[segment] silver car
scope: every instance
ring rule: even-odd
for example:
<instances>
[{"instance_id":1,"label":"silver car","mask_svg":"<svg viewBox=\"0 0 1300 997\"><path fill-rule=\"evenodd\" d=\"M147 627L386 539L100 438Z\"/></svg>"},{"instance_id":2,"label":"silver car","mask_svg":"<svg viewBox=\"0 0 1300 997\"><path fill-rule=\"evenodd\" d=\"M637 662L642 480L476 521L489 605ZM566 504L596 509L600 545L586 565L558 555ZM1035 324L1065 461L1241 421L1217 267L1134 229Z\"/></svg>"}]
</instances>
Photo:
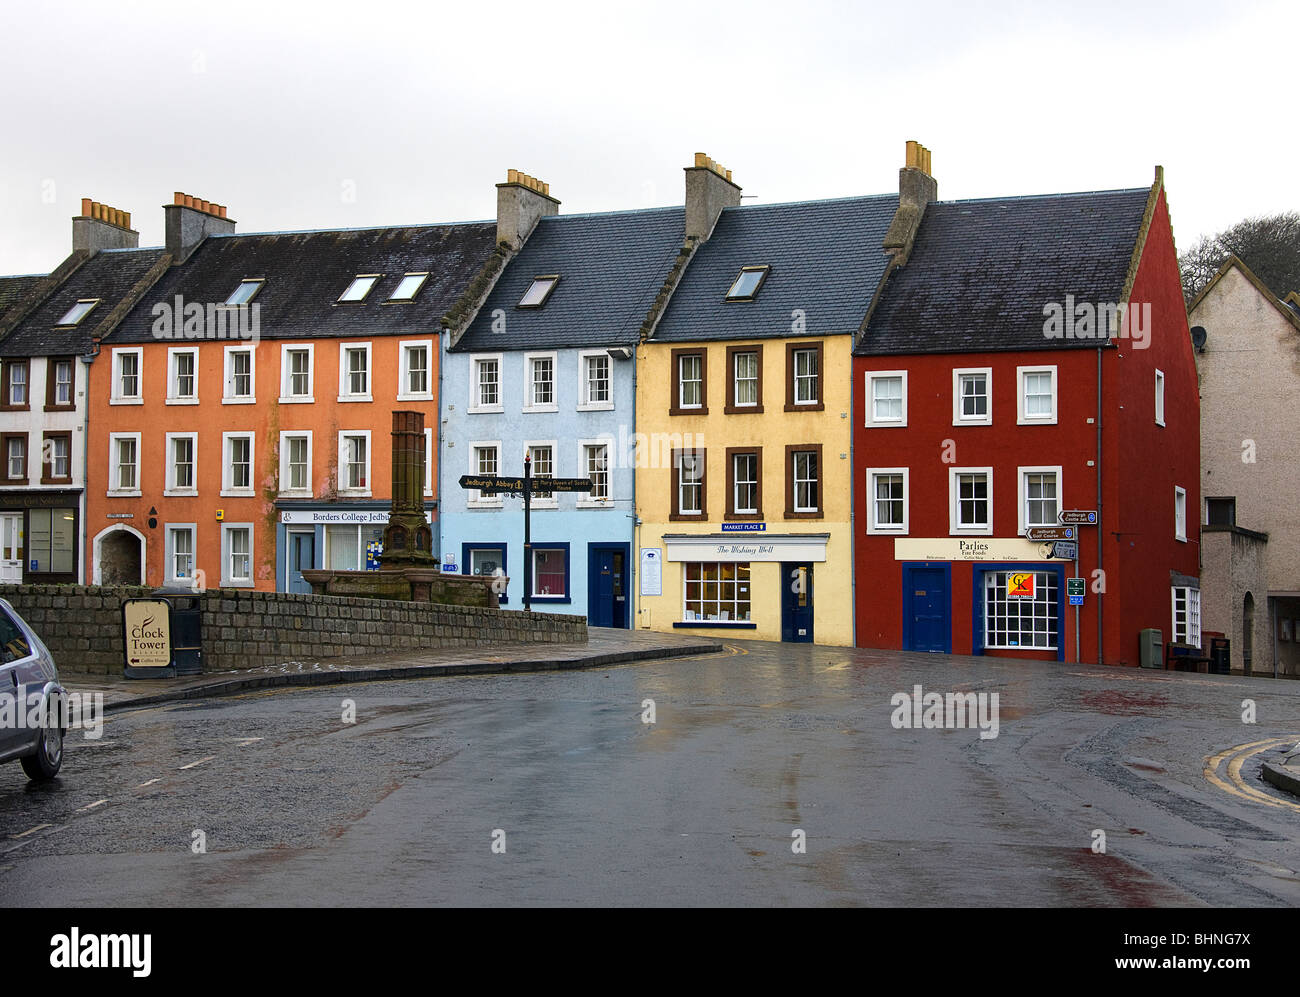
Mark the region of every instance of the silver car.
<instances>
[{"instance_id":1,"label":"silver car","mask_svg":"<svg viewBox=\"0 0 1300 997\"><path fill-rule=\"evenodd\" d=\"M66 721L67 693L60 684L52 655L32 629L7 600L0 599L0 763L18 759L29 778L40 781L53 779L61 769Z\"/></svg>"}]
</instances>

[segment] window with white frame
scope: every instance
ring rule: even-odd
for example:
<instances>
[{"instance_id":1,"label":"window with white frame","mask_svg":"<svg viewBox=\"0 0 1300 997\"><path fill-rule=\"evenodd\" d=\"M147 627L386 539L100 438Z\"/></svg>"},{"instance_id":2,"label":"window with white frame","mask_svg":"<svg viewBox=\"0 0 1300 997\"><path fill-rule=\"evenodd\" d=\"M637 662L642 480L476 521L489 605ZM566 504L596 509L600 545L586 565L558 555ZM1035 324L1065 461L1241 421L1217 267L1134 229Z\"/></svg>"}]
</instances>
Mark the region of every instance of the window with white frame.
<instances>
[{"instance_id":1,"label":"window with white frame","mask_svg":"<svg viewBox=\"0 0 1300 997\"><path fill-rule=\"evenodd\" d=\"M281 344L281 376L280 403L310 403L314 401L314 344Z\"/></svg>"},{"instance_id":2,"label":"window with white frame","mask_svg":"<svg viewBox=\"0 0 1300 997\"><path fill-rule=\"evenodd\" d=\"M888 371L872 371L865 374L866 426L873 427L907 426L907 372L899 370Z\"/></svg>"},{"instance_id":3,"label":"window with white frame","mask_svg":"<svg viewBox=\"0 0 1300 997\"><path fill-rule=\"evenodd\" d=\"M908 468L868 468L867 476L869 504L868 534L906 534L908 530Z\"/></svg>"},{"instance_id":4,"label":"window with white frame","mask_svg":"<svg viewBox=\"0 0 1300 997\"><path fill-rule=\"evenodd\" d=\"M471 442L469 446L470 463L469 472L473 475L495 475L499 473L500 441L483 441L481 442ZM467 505L471 507L501 507L503 497L499 494L485 494L480 491L472 490L467 492Z\"/></svg>"},{"instance_id":5,"label":"window with white frame","mask_svg":"<svg viewBox=\"0 0 1300 997\"><path fill-rule=\"evenodd\" d=\"M331 569L352 571L365 570L370 566L376 553L381 551L383 527L376 525L348 525L331 524L325 528L325 552L324 561Z\"/></svg>"},{"instance_id":6,"label":"window with white frame","mask_svg":"<svg viewBox=\"0 0 1300 997\"><path fill-rule=\"evenodd\" d=\"M254 353L253 348L241 346L227 346L224 353L225 363L225 374L223 404L255 404L255 386Z\"/></svg>"},{"instance_id":7,"label":"window with white frame","mask_svg":"<svg viewBox=\"0 0 1300 997\"><path fill-rule=\"evenodd\" d=\"M60 408L74 406L73 400L75 361L67 358L50 358L47 370L47 375L51 380L49 395L49 403L51 407Z\"/></svg>"},{"instance_id":8,"label":"window with white frame","mask_svg":"<svg viewBox=\"0 0 1300 997\"><path fill-rule=\"evenodd\" d=\"M953 370L953 425L988 425L992 423L991 400L991 368L959 368Z\"/></svg>"},{"instance_id":9,"label":"window with white frame","mask_svg":"<svg viewBox=\"0 0 1300 997\"><path fill-rule=\"evenodd\" d=\"M703 404L703 356L699 354L685 354L678 357L678 383L679 391L678 408L683 409L701 408Z\"/></svg>"},{"instance_id":10,"label":"window with white frame","mask_svg":"<svg viewBox=\"0 0 1300 997\"><path fill-rule=\"evenodd\" d=\"M1162 370L1157 369L1155 372L1155 423L1163 427L1165 424L1165 376Z\"/></svg>"},{"instance_id":11,"label":"window with white frame","mask_svg":"<svg viewBox=\"0 0 1300 997\"><path fill-rule=\"evenodd\" d=\"M531 474L533 478L555 477L555 462L556 440L531 442L526 444L531 463ZM558 498L556 492L549 495L534 495L531 504L533 508L554 508L558 506Z\"/></svg>"},{"instance_id":12,"label":"window with white frame","mask_svg":"<svg viewBox=\"0 0 1300 997\"><path fill-rule=\"evenodd\" d=\"M1175 523L1175 539L1181 541L1186 541L1187 537L1186 528L1186 490L1175 485L1175 501L1174 505Z\"/></svg>"},{"instance_id":13,"label":"window with white frame","mask_svg":"<svg viewBox=\"0 0 1300 997\"><path fill-rule=\"evenodd\" d=\"M611 497L609 460L610 444L605 441L581 441L581 473L592 481L591 493L578 493L577 504L581 505L606 503Z\"/></svg>"},{"instance_id":14,"label":"window with white frame","mask_svg":"<svg viewBox=\"0 0 1300 997\"><path fill-rule=\"evenodd\" d=\"M579 353L580 383L580 391L579 410L605 410L613 408L611 377L611 358L607 352L600 351Z\"/></svg>"},{"instance_id":15,"label":"window with white frame","mask_svg":"<svg viewBox=\"0 0 1300 997\"><path fill-rule=\"evenodd\" d=\"M110 400L111 404L143 404L141 381L142 377L142 347L134 348L114 348L112 356L113 371Z\"/></svg>"},{"instance_id":16,"label":"window with white frame","mask_svg":"<svg viewBox=\"0 0 1300 997\"><path fill-rule=\"evenodd\" d=\"M197 390L197 371L198 349L170 347L168 351L168 384L166 404L198 404L199 400Z\"/></svg>"},{"instance_id":17,"label":"window with white frame","mask_svg":"<svg viewBox=\"0 0 1300 997\"><path fill-rule=\"evenodd\" d=\"M757 452L732 453L732 502L731 513L737 515L753 515L758 513L759 474L758 469L759 457Z\"/></svg>"},{"instance_id":18,"label":"window with white frame","mask_svg":"<svg viewBox=\"0 0 1300 997\"><path fill-rule=\"evenodd\" d=\"M501 392L501 379L503 359L503 354L470 356L471 372L470 399L468 411L472 413L503 411L503 402Z\"/></svg>"},{"instance_id":19,"label":"window with white frame","mask_svg":"<svg viewBox=\"0 0 1300 997\"><path fill-rule=\"evenodd\" d=\"M1027 528L1057 526L1061 492L1061 466L1056 466L1019 467L1019 530L1022 534Z\"/></svg>"},{"instance_id":20,"label":"window with white frame","mask_svg":"<svg viewBox=\"0 0 1300 997\"><path fill-rule=\"evenodd\" d=\"M50 482L66 482L71 480L71 433L66 433L45 434L44 443L45 451L43 463L48 464L48 473Z\"/></svg>"},{"instance_id":21,"label":"window with white frame","mask_svg":"<svg viewBox=\"0 0 1300 997\"><path fill-rule=\"evenodd\" d=\"M280 490L281 494L307 496L312 495L312 431L280 432Z\"/></svg>"},{"instance_id":22,"label":"window with white frame","mask_svg":"<svg viewBox=\"0 0 1300 997\"><path fill-rule=\"evenodd\" d=\"M678 514L685 516L703 514L704 490L705 455L699 451L675 451L675 457L677 464L677 502Z\"/></svg>"},{"instance_id":23,"label":"window with white frame","mask_svg":"<svg viewBox=\"0 0 1300 997\"><path fill-rule=\"evenodd\" d=\"M221 496L240 496L253 494L253 468L254 434L246 432L223 432L223 483Z\"/></svg>"},{"instance_id":24,"label":"window with white frame","mask_svg":"<svg viewBox=\"0 0 1300 997\"><path fill-rule=\"evenodd\" d=\"M1056 650L1058 645L1058 576L1056 572L1032 572L1032 594L1017 595L1007 589L1012 576L1023 576L1027 572L1013 571L985 571L984 576L984 648ZM1018 578L1021 592L1025 587L1022 578Z\"/></svg>"},{"instance_id":25,"label":"window with white frame","mask_svg":"<svg viewBox=\"0 0 1300 997\"><path fill-rule=\"evenodd\" d=\"M757 351L740 351L732 354L733 360L733 406L738 407L757 407L759 403L759 355Z\"/></svg>"},{"instance_id":26,"label":"window with white frame","mask_svg":"<svg viewBox=\"0 0 1300 997\"><path fill-rule=\"evenodd\" d=\"M166 564L167 582L172 583L189 583L194 576L195 560L195 546L196 524L168 524L166 536Z\"/></svg>"},{"instance_id":27,"label":"window with white frame","mask_svg":"<svg viewBox=\"0 0 1300 997\"><path fill-rule=\"evenodd\" d=\"M1040 367L1017 366L1018 391L1018 424L1053 424L1057 422L1057 368L1053 365Z\"/></svg>"},{"instance_id":28,"label":"window with white frame","mask_svg":"<svg viewBox=\"0 0 1300 997\"><path fill-rule=\"evenodd\" d=\"M949 472L950 510L950 533L955 535L964 534L988 535L992 534L992 467L979 468L951 468Z\"/></svg>"},{"instance_id":29,"label":"window with white frame","mask_svg":"<svg viewBox=\"0 0 1300 997\"><path fill-rule=\"evenodd\" d=\"M196 476L196 461L197 433L167 433L165 439L167 454L167 481L164 495L197 495Z\"/></svg>"},{"instance_id":30,"label":"window with white frame","mask_svg":"<svg viewBox=\"0 0 1300 997\"><path fill-rule=\"evenodd\" d=\"M371 343L344 343L340 345L339 364L339 402L358 402L371 400L370 372L371 368Z\"/></svg>"},{"instance_id":31,"label":"window with white frame","mask_svg":"<svg viewBox=\"0 0 1300 997\"><path fill-rule=\"evenodd\" d=\"M140 496L140 433L131 433L125 434L111 433L109 441L109 455L110 461L108 494L120 496Z\"/></svg>"},{"instance_id":32,"label":"window with white frame","mask_svg":"<svg viewBox=\"0 0 1300 997\"><path fill-rule=\"evenodd\" d=\"M26 483L28 478L27 461L27 434L17 434L4 436L5 446L6 472L5 478L6 482L19 482Z\"/></svg>"},{"instance_id":33,"label":"window with white frame","mask_svg":"<svg viewBox=\"0 0 1300 997\"><path fill-rule=\"evenodd\" d=\"M1197 587L1175 586L1172 590L1172 642L1200 647L1201 643L1200 600L1200 592Z\"/></svg>"},{"instance_id":34,"label":"window with white frame","mask_svg":"<svg viewBox=\"0 0 1300 997\"><path fill-rule=\"evenodd\" d=\"M370 494L371 489L370 460L370 430L363 431L342 431L339 435L339 458L338 481L340 491L352 494Z\"/></svg>"},{"instance_id":35,"label":"window with white frame","mask_svg":"<svg viewBox=\"0 0 1300 997\"><path fill-rule=\"evenodd\" d=\"M791 455L793 483L793 496L792 511L797 514L815 514L821 512L820 470L819 465L821 453L817 450L795 450Z\"/></svg>"},{"instance_id":36,"label":"window with white frame","mask_svg":"<svg viewBox=\"0 0 1300 997\"><path fill-rule=\"evenodd\" d=\"M222 575L221 582L222 586L250 587L254 584L253 571L252 546L253 523L223 523L221 528L222 550Z\"/></svg>"},{"instance_id":37,"label":"window with white frame","mask_svg":"<svg viewBox=\"0 0 1300 997\"><path fill-rule=\"evenodd\" d=\"M525 386L524 412L554 412L558 410L555 392L555 375L557 360L557 353L525 353L524 358Z\"/></svg>"},{"instance_id":38,"label":"window with white frame","mask_svg":"<svg viewBox=\"0 0 1300 997\"><path fill-rule=\"evenodd\" d=\"M750 622L751 613L750 564L746 562L734 563L688 562L683 565L683 622Z\"/></svg>"},{"instance_id":39,"label":"window with white frame","mask_svg":"<svg viewBox=\"0 0 1300 997\"><path fill-rule=\"evenodd\" d=\"M815 348L802 348L793 350L793 404L798 405L814 405L820 402L820 375L819 366L820 350Z\"/></svg>"},{"instance_id":40,"label":"window with white frame","mask_svg":"<svg viewBox=\"0 0 1300 997\"><path fill-rule=\"evenodd\" d=\"M398 400L432 400L431 359L433 352L433 340L418 340L416 341L403 341L399 342L400 356L399 384L397 396Z\"/></svg>"}]
</instances>

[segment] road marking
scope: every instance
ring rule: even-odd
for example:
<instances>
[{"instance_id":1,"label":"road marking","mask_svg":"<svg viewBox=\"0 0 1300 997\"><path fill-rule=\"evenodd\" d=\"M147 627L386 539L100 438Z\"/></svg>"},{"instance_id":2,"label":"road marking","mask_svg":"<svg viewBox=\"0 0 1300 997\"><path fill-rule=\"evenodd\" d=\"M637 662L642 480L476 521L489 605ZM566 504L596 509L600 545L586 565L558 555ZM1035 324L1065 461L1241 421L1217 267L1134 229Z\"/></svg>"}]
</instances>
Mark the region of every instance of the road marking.
<instances>
[{"instance_id":1,"label":"road marking","mask_svg":"<svg viewBox=\"0 0 1300 997\"><path fill-rule=\"evenodd\" d=\"M143 788L158 782L161 781L161 777L156 777L140 784L138 784L136 788Z\"/></svg>"},{"instance_id":2,"label":"road marking","mask_svg":"<svg viewBox=\"0 0 1300 997\"><path fill-rule=\"evenodd\" d=\"M53 825L49 823L42 823L31 828L21 833L12 836L14 840L20 839L46 828L52 827Z\"/></svg>"},{"instance_id":3,"label":"road marking","mask_svg":"<svg viewBox=\"0 0 1300 997\"><path fill-rule=\"evenodd\" d=\"M246 746L264 739L260 737L250 737L242 739L237 742L237 746Z\"/></svg>"},{"instance_id":4,"label":"road marking","mask_svg":"<svg viewBox=\"0 0 1300 997\"><path fill-rule=\"evenodd\" d=\"M748 655L749 651L743 648L738 647L734 645L724 643L723 648L731 653L731 655Z\"/></svg>"},{"instance_id":5,"label":"road marking","mask_svg":"<svg viewBox=\"0 0 1300 997\"><path fill-rule=\"evenodd\" d=\"M104 798L79 808L74 812L78 813L88 811L108 802L108 798Z\"/></svg>"},{"instance_id":6,"label":"road marking","mask_svg":"<svg viewBox=\"0 0 1300 997\"><path fill-rule=\"evenodd\" d=\"M211 756L207 756L196 761L180 767L180 770L185 770L193 768L213 759L217 756L212 755Z\"/></svg>"},{"instance_id":7,"label":"road marking","mask_svg":"<svg viewBox=\"0 0 1300 997\"><path fill-rule=\"evenodd\" d=\"M1274 797L1247 783L1241 773L1241 769L1247 760L1263 752L1291 743L1293 737L1280 737L1253 742L1237 746L1207 757L1204 763L1204 777L1214 786L1232 795L1249 802L1260 803L1272 807L1300 812L1300 804ZM1219 768L1226 762L1227 781L1219 773Z\"/></svg>"}]
</instances>

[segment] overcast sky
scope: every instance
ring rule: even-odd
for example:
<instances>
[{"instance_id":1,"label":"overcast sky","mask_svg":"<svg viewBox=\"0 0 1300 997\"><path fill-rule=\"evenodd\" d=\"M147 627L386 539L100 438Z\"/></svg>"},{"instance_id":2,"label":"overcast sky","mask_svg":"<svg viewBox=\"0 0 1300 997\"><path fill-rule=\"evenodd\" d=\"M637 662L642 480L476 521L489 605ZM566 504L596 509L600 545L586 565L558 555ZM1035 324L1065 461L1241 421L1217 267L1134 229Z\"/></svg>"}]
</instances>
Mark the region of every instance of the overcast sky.
<instances>
[{"instance_id":1,"label":"overcast sky","mask_svg":"<svg viewBox=\"0 0 1300 997\"><path fill-rule=\"evenodd\" d=\"M699 150L725 165L755 203L891 192L910 137L929 146L942 199L1148 186L1156 163L1164 166L1179 249L1246 216L1298 209L1295 182L1300 136L1292 121L1299 4L1205 2L941 3L719 2L618 4L473 2L414 4L228 2L206 5L117 1L8 6L0 47L0 85L5 96L4 155L0 167L0 274L48 272L71 250L71 221L84 195L131 212L143 246L162 244L164 204L176 189L227 205L241 232L472 220L495 216L495 185L514 167L549 182L564 214L682 203L684 167Z\"/></svg>"}]
</instances>

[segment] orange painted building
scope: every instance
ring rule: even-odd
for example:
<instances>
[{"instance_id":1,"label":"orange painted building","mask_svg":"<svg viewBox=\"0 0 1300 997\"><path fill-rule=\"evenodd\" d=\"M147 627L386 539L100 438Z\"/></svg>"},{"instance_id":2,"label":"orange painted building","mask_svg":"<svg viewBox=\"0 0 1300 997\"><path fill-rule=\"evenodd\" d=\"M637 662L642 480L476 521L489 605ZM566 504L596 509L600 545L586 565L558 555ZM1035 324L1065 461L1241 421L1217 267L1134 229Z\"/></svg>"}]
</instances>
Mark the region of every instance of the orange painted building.
<instances>
[{"instance_id":1,"label":"orange painted building","mask_svg":"<svg viewBox=\"0 0 1300 997\"><path fill-rule=\"evenodd\" d=\"M101 338L89 369L86 578L94 582L308 591L300 572L305 568L365 568L376 552L391 499L391 414L396 408L424 412L426 431L425 511L435 520L439 333L444 314L453 309L495 251L495 223L238 235L222 208L179 196L167 211L167 264L116 325Z\"/></svg>"}]
</instances>

